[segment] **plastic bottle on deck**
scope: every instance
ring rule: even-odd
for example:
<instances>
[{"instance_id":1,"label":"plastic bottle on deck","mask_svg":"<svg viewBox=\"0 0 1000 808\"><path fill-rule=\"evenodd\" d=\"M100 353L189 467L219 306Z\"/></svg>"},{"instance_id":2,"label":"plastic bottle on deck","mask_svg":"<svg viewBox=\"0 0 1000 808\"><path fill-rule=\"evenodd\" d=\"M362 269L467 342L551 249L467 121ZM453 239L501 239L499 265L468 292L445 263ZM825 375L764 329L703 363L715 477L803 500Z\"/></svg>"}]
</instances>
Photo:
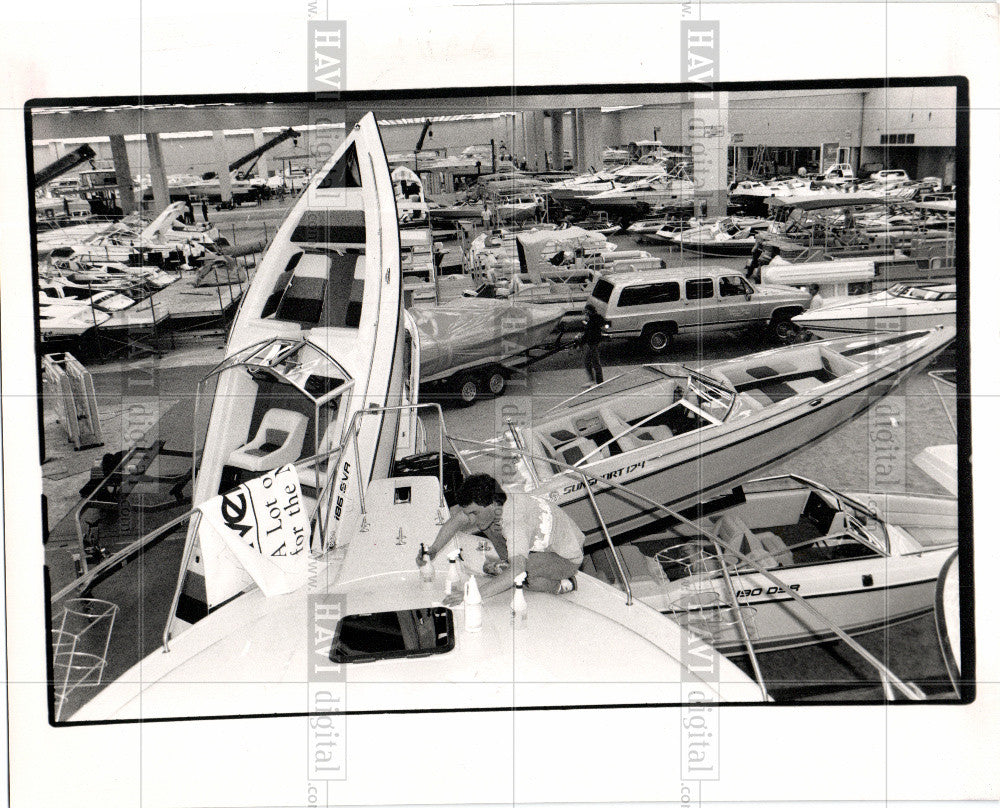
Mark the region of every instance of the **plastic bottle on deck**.
<instances>
[{"instance_id":1,"label":"plastic bottle on deck","mask_svg":"<svg viewBox=\"0 0 1000 808\"><path fill-rule=\"evenodd\" d=\"M420 546L421 556L424 562L420 567L420 573L421 579L425 582L432 582L435 574L432 560L431 560L429 552L422 542Z\"/></svg>"},{"instance_id":2,"label":"plastic bottle on deck","mask_svg":"<svg viewBox=\"0 0 1000 808\"><path fill-rule=\"evenodd\" d=\"M449 558L448 571L445 586L445 595L451 595L460 585L460 580L461 576L458 564L458 554L452 554Z\"/></svg>"},{"instance_id":3,"label":"plastic bottle on deck","mask_svg":"<svg viewBox=\"0 0 1000 808\"><path fill-rule=\"evenodd\" d=\"M523 574L514 580L514 594L511 604L512 618L515 630L525 629L527 622L527 606L523 590L523 586L525 575Z\"/></svg>"},{"instance_id":4,"label":"plastic bottle on deck","mask_svg":"<svg viewBox=\"0 0 1000 808\"><path fill-rule=\"evenodd\" d=\"M471 575L465 585L465 628L467 632L477 632L481 630L482 626L482 600L475 577Z\"/></svg>"}]
</instances>

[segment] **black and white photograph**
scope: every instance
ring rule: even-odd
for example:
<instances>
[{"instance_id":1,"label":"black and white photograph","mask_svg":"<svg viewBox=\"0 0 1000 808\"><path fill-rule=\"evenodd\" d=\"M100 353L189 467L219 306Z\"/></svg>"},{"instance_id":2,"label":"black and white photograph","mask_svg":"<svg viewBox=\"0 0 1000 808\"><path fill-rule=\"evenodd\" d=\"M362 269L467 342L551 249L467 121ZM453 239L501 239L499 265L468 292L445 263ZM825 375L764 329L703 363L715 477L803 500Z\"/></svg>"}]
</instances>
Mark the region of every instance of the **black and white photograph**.
<instances>
[{"instance_id":1,"label":"black and white photograph","mask_svg":"<svg viewBox=\"0 0 1000 808\"><path fill-rule=\"evenodd\" d=\"M312 805L846 803L996 799L997 665L990 510L996 393L993 250L998 174L997 11L987 4L553 4L396 7L395 18L320 3L212 17L244 38L214 51L208 25L188 38L182 8L129 13L110 25L108 58L71 77L66 56L32 72L23 43L13 47L5 126L2 395L9 796L12 805L272 806ZM71 41L74 12L54 24L58 41Z\"/></svg>"}]
</instances>

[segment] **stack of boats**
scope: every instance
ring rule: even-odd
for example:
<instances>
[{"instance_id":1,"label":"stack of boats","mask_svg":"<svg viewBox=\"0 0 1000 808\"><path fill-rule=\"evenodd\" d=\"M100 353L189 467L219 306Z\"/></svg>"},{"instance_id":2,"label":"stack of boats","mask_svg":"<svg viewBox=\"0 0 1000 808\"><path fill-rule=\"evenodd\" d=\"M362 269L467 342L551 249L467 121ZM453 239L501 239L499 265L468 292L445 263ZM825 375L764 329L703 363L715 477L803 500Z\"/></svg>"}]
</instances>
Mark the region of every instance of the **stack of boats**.
<instances>
[{"instance_id":1,"label":"stack of boats","mask_svg":"<svg viewBox=\"0 0 1000 808\"><path fill-rule=\"evenodd\" d=\"M184 203L173 203L149 222L136 214L117 222L91 222L40 232L37 239L40 330L42 341L75 339L95 328L109 328L118 320L126 321L131 310L177 283L191 287L208 286L242 287L248 280L247 270L221 254L228 246L214 226L183 224ZM161 321L170 314L170 308L160 299L155 314L151 303L149 317Z\"/></svg>"},{"instance_id":2,"label":"stack of boats","mask_svg":"<svg viewBox=\"0 0 1000 808\"><path fill-rule=\"evenodd\" d=\"M677 702L681 681L697 687L707 701L767 700L767 684L749 677L720 652L754 655L754 639L775 648L843 635L843 628L869 630L928 610L926 591L956 540L955 500L842 494L799 476L747 482L758 470L860 414L951 343L952 327L859 336L794 346L698 367L658 364L627 371L562 403L528 425L508 424L494 443L464 442L447 434L439 408L417 404L420 338L405 318L393 188L375 118L363 117L293 207L265 256L231 332L225 359L210 375L216 386L181 569L159 648L104 689L74 717L89 720L301 713L314 666L334 664L347 688L350 711L422 710ZM561 506L585 534L585 563L570 594L525 593L530 616L526 630L514 632L506 595L485 599L480 622L443 603L444 581L427 581L414 562L421 544L430 544L447 514L444 445L466 445L456 458L465 474L480 460L512 491L529 491ZM459 581L481 570L490 546L479 537L459 533L440 553L454 553ZM438 419L439 451L424 457L416 415L419 408ZM921 694L854 643L892 693Z\"/></svg>"}]
</instances>

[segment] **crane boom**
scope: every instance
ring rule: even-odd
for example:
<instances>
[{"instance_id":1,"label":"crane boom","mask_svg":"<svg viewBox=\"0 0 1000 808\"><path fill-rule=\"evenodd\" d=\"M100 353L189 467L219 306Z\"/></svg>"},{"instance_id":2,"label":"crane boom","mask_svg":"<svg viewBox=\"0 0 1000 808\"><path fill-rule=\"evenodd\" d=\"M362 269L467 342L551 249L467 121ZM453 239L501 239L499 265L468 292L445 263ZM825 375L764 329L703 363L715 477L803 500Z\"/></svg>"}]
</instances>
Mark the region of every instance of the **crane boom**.
<instances>
[{"instance_id":1,"label":"crane boom","mask_svg":"<svg viewBox=\"0 0 1000 808\"><path fill-rule=\"evenodd\" d=\"M81 164L94 158L97 154L89 145L85 144L64 155L46 167L35 173L34 178L34 186L38 188L50 182Z\"/></svg>"},{"instance_id":2,"label":"crane boom","mask_svg":"<svg viewBox=\"0 0 1000 808\"><path fill-rule=\"evenodd\" d=\"M286 140L293 138L298 138L301 134L291 128L288 128L283 131L260 146L249 152L227 166L230 173L236 171L246 164L256 160L263 154Z\"/></svg>"}]
</instances>

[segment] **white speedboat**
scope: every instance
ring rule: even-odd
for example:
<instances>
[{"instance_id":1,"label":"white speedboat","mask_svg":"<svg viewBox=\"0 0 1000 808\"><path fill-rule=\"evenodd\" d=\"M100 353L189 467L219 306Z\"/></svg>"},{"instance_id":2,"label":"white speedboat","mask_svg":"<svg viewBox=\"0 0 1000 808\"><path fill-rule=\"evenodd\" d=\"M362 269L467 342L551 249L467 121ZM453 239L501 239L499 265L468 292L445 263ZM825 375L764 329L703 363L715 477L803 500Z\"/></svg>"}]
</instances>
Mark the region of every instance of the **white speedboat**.
<instances>
[{"instance_id":1,"label":"white speedboat","mask_svg":"<svg viewBox=\"0 0 1000 808\"><path fill-rule=\"evenodd\" d=\"M756 233L767 227L767 220L757 217L734 217L730 216L707 222L679 231L663 233L664 240L673 246L711 256L733 256L750 255L756 243Z\"/></svg>"},{"instance_id":2,"label":"white speedboat","mask_svg":"<svg viewBox=\"0 0 1000 808\"><path fill-rule=\"evenodd\" d=\"M658 179L666 176L668 172L663 163L653 161L646 163L639 163L623 166L615 170L590 173L549 185L548 192L550 199L562 204L582 202L598 194L638 182Z\"/></svg>"},{"instance_id":3,"label":"white speedboat","mask_svg":"<svg viewBox=\"0 0 1000 808\"><path fill-rule=\"evenodd\" d=\"M786 475L746 482L726 494L703 503L691 522L679 521L620 550L629 567L633 594L707 639L721 652L739 654L747 651L737 623L742 619L755 651L777 650L834 639L828 624L780 587L787 587L846 633L859 634L925 615L933 609L936 584L942 566L957 546L958 528L956 498L889 494L842 494L802 477ZM614 582L614 564L604 549L592 553L589 568L600 577Z\"/></svg>"},{"instance_id":4,"label":"white speedboat","mask_svg":"<svg viewBox=\"0 0 1000 808\"><path fill-rule=\"evenodd\" d=\"M587 199L587 204L591 209L605 211L611 216L630 218L639 218L660 207L677 204L690 197L697 187L692 181L681 177L664 174L663 176L642 180L596 194Z\"/></svg>"},{"instance_id":5,"label":"white speedboat","mask_svg":"<svg viewBox=\"0 0 1000 808\"><path fill-rule=\"evenodd\" d=\"M47 295L44 291L38 291L39 336L43 342L81 336L92 328L99 326L111 318L111 313L81 302Z\"/></svg>"},{"instance_id":6,"label":"white speedboat","mask_svg":"<svg viewBox=\"0 0 1000 808\"><path fill-rule=\"evenodd\" d=\"M955 325L956 307L956 284L921 286L900 283L883 292L848 297L830 301L816 309L812 309L792 318L797 325L819 336L830 336L871 332L903 332L916 329Z\"/></svg>"},{"instance_id":7,"label":"white speedboat","mask_svg":"<svg viewBox=\"0 0 1000 808\"><path fill-rule=\"evenodd\" d=\"M908 376L919 371L955 338L954 327L889 335L876 334L795 345L708 364L696 369L673 364L651 364L627 371L558 404L543 417L535 416L530 427L509 424L506 436L509 445L530 458L513 464L504 484L544 492L567 511L593 543L601 532L586 490L569 469L582 470L595 477L595 495L605 515L607 529L619 540L634 538L649 529L659 503L674 507L726 486L795 451L866 410ZM601 478L625 485L632 496L601 488Z\"/></svg>"},{"instance_id":8,"label":"white speedboat","mask_svg":"<svg viewBox=\"0 0 1000 808\"><path fill-rule=\"evenodd\" d=\"M280 226L243 299L229 336L226 359L205 378L216 385L203 455L193 488L195 506L267 471L330 450L345 441L348 427L356 411L403 402L404 324L402 304L399 233L392 186L377 125L370 113L356 126L326 166L316 174ZM400 412L386 409L381 417L365 419L356 438L361 462L342 462L343 467L314 469L302 493L315 501L327 487L329 475L337 474L345 496L374 477L386 476L395 456ZM200 553L194 555L182 609L190 622L241 590L246 576L234 576L212 590L213 570L204 568ZM354 518L350 510L338 507L326 532L333 541L340 527Z\"/></svg>"}]
</instances>

